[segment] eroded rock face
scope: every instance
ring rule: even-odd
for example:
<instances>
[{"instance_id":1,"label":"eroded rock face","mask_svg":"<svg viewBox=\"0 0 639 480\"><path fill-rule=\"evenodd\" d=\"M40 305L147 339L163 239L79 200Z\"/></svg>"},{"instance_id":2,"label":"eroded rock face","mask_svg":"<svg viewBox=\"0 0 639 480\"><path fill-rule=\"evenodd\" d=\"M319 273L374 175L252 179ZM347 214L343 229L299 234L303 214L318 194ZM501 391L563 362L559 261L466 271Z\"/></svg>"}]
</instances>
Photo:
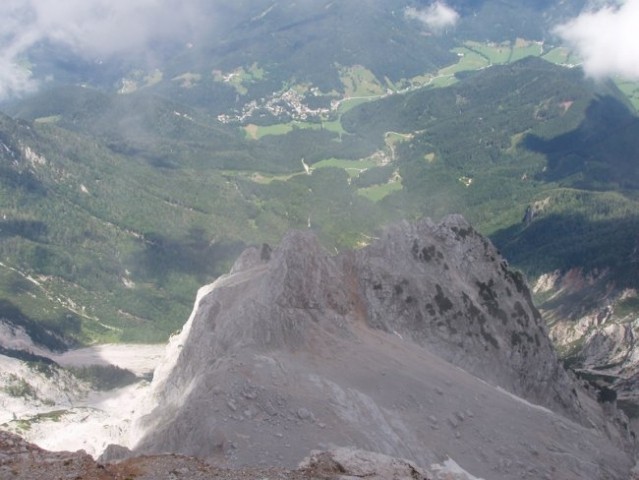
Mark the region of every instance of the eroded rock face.
<instances>
[{"instance_id":1,"label":"eroded rock face","mask_svg":"<svg viewBox=\"0 0 639 480\"><path fill-rule=\"evenodd\" d=\"M395 332L429 348L440 356L472 373L533 401L574 415L579 408L565 372L560 368L540 315L532 303L530 293L521 275L509 269L507 263L488 240L481 236L460 216L449 216L438 226L426 221L414 225L404 224L391 228L379 242L356 253L359 274L367 305L367 321L373 327Z\"/></svg>"},{"instance_id":2,"label":"eroded rock face","mask_svg":"<svg viewBox=\"0 0 639 480\"><path fill-rule=\"evenodd\" d=\"M576 374L590 383L598 395L619 406L636 424L639 420L639 341L639 319L635 314L638 295L637 290L617 287L617 282L611 272L607 270L586 274L579 269L573 269L563 274L558 271L543 275L536 281L535 292L546 297L539 307L546 322L550 327L550 336L566 363Z\"/></svg>"},{"instance_id":3,"label":"eroded rock face","mask_svg":"<svg viewBox=\"0 0 639 480\"><path fill-rule=\"evenodd\" d=\"M300 469L313 472L318 474L336 476L336 478L346 480L354 478L366 478L372 480L385 480L389 479L400 480L428 480L434 478L430 473L407 460L395 458L380 454L346 448L340 448L331 451L319 452L314 452L300 464Z\"/></svg>"},{"instance_id":4,"label":"eroded rock face","mask_svg":"<svg viewBox=\"0 0 639 480\"><path fill-rule=\"evenodd\" d=\"M178 343L171 347L177 359L164 366L154 381L157 406L142 422L147 433L136 448L136 452L171 452L196 455L235 465L296 465L310 450L334 445L353 447L409 460L419 466L439 465L449 456L471 474L487 478L512 478L524 471L535 471L535 478L624 478L632 466L627 432L606 424L598 404L577 387L559 364L522 277L510 270L493 246L459 216L450 216L437 226L427 219L414 225L403 223L390 228L369 247L331 257L311 232L290 232L276 249L254 248L244 252L228 276L222 277L204 292Z\"/></svg>"}]
</instances>

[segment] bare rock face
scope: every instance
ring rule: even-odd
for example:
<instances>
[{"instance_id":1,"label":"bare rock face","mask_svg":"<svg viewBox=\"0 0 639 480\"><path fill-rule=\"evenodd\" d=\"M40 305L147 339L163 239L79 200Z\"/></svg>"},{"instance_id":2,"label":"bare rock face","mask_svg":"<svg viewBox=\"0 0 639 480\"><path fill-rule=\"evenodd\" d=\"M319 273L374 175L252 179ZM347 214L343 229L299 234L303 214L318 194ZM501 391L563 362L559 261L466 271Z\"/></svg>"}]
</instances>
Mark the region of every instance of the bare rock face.
<instances>
[{"instance_id":1,"label":"bare rock face","mask_svg":"<svg viewBox=\"0 0 639 480\"><path fill-rule=\"evenodd\" d=\"M84 452L49 452L25 441L18 436L4 431L0 431L0 478L5 479L27 480L51 478L81 478L103 480L113 478L103 472L89 455Z\"/></svg>"},{"instance_id":2,"label":"bare rock face","mask_svg":"<svg viewBox=\"0 0 639 480\"><path fill-rule=\"evenodd\" d=\"M383 239L369 248L357 252L361 280L365 293L368 321L371 326L398 333L430 349L445 359L482 378L533 401L578 417L579 406L564 370L560 368L540 315L532 303L530 292L521 275L509 269L507 263L488 240L481 236L460 215L447 217L439 226L426 221L415 225L403 224L388 230Z\"/></svg>"},{"instance_id":3,"label":"bare rock face","mask_svg":"<svg viewBox=\"0 0 639 480\"><path fill-rule=\"evenodd\" d=\"M560 352L564 361L580 377L589 382L601 398L615 404L626 413L635 424L639 422L639 321L635 313L639 295L635 289L620 288L612 272L605 270L587 274L578 268L562 273L558 271L543 275L536 281L535 292L544 298L539 309L550 328L550 337Z\"/></svg>"},{"instance_id":4,"label":"bare rock face","mask_svg":"<svg viewBox=\"0 0 639 480\"><path fill-rule=\"evenodd\" d=\"M136 453L172 452L203 457L230 465L295 465L312 450L346 446L405 459L421 469L451 461L477 477L497 479L520 478L523 471L532 478L626 478L633 465L629 435L624 426L607 423L598 404L575 385L559 364L522 276L512 272L492 245L459 216L450 216L437 226L428 220L412 225L404 222L389 229L369 247L332 256L324 250L311 232L290 232L278 248L253 248L244 252L230 273L199 293L197 305L182 334L172 340L169 357L154 379L156 408L143 420L144 436L135 449Z\"/></svg>"},{"instance_id":5,"label":"bare rock face","mask_svg":"<svg viewBox=\"0 0 639 480\"><path fill-rule=\"evenodd\" d=\"M323 452L312 452L311 456L303 460L299 467L303 471L312 471L318 474L335 476L341 480L357 478L366 478L372 480L428 480L432 478L431 474L420 468L407 460L399 459L376 453L344 448Z\"/></svg>"}]
</instances>

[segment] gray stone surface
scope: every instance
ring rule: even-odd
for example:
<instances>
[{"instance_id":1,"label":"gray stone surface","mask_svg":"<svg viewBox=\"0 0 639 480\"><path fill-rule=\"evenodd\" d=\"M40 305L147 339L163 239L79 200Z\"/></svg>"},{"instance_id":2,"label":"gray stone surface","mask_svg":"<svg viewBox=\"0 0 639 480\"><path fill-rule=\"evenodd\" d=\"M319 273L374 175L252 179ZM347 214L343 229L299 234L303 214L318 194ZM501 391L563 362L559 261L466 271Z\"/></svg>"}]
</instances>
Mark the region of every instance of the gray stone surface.
<instances>
[{"instance_id":1,"label":"gray stone surface","mask_svg":"<svg viewBox=\"0 0 639 480\"><path fill-rule=\"evenodd\" d=\"M200 303L176 363L166 380L156 385L157 408L145 418L146 433L135 453L170 452L197 455L230 465L295 465L312 450L346 446L406 459L422 468L443 463L450 457L465 470L484 479L536 478L569 479L626 478L633 465L631 441L623 426L607 422L599 405L576 385L558 363L544 327L521 277L511 271L492 245L459 216L449 216L438 225L426 220L413 225L404 222L387 230L369 247L335 256L328 255L311 232L290 232L274 250L251 249L244 253L233 268Z\"/></svg>"}]
</instances>

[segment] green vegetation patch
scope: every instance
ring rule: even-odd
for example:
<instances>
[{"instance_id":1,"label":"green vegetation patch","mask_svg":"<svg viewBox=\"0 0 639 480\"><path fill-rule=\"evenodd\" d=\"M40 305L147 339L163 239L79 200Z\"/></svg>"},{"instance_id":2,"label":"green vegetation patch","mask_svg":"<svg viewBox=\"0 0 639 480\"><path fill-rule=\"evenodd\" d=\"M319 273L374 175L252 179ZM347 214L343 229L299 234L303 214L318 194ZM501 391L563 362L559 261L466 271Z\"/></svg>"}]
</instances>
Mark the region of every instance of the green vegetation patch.
<instances>
[{"instance_id":1,"label":"green vegetation patch","mask_svg":"<svg viewBox=\"0 0 639 480\"><path fill-rule=\"evenodd\" d=\"M459 59L458 63L449 66L439 70L437 77L438 76L446 76L453 75L457 72L478 70L486 67L490 65L490 61L483 55L469 48L462 47L452 50L458 55Z\"/></svg>"},{"instance_id":2,"label":"green vegetation patch","mask_svg":"<svg viewBox=\"0 0 639 480\"><path fill-rule=\"evenodd\" d=\"M262 125L249 124L244 127L246 138L252 140L257 140L270 135L276 136L285 135L296 130L300 130L304 129L311 130L326 130L340 134L345 133L339 120L318 123L312 122L290 121L292 122L261 126Z\"/></svg>"},{"instance_id":3,"label":"green vegetation patch","mask_svg":"<svg viewBox=\"0 0 639 480\"><path fill-rule=\"evenodd\" d=\"M621 79L616 79L615 82L619 88L627 97L630 101L634 107L636 111L639 111L639 82L633 81L629 81Z\"/></svg>"},{"instance_id":4,"label":"green vegetation patch","mask_svg":"<svg viewBox=\"0 0 639 480\"><path fill-rule=\"evenodd\" d=\"M384 94L386 90L385 88L371 71L360 65L340 68L340 78L344 88L344 95L347 97L365 97L378 96Z\"/></svg>"},{"instance_id":5,"label":"green vegetation patch","mask_svg":"<svg viewBox=\"0 0 639 480\"><path fill-rule=\"evenodd\" d=\"M215 70L212 72L213 78L216 82L221 82L230 85L241 95L246 95L248 92L248 87L252 84L257 83L265 78L265 70L255 62L253 64L247 67L239 67L230 72L223 72L220 70Z\"/></svg>"},{"instance_id":6,"label":"green vegetation patch","mask_svg":"<svg viewBox=\"0 0 639 480\"><path fill-rule=\"evenodd\" d=\"M624 318L628 316L635 315L639 312L639 298L635 297L629 297L621 300L614 305L614 312L615 316L620 318ZM634 320L634 317L629 318Z\"/></svg>"},{"instance_id":7,"label":"green vegetation patch","mask_svg":"<svg viewBox=\"0 0 639 480\"><path fill-rule=\"evenodd\" d=\"M7 384L3 388L4 392L8 395L12 397L21 398L25 398L30 397L35 399L37 396L36 392L32 385L28 383L25 379L18 376L14 374L9 374Z\"/></svg>"},{"instance_id":8,"label":"green vegetation patch","mask_svg":"<svg viewBox=\"0 0 639 480\"><path fill-rule=\"evenodd\" d=\"M18 432L22 431L25 432L30 430L33 424L47 422L59 422L62 418L64 416L70 413L68 410L55 410L53 411L40 413L29 417L26 417L13 420L2 425L3 428L7 428Z\"/></svg>"},{"instance_id":9,"label":"green vegetation patch","mask_svg":"<svg viewBox=\"0 0 639 480\"><path fill-rule=\"evenodd\" d=\"M559 65L577 65L581 61L575 52L565 47L555 47L543 54L542 58L552 63Z\"/></svg>"},{"instance_id":10,"label":"green vegetation patch","mask_svg":"<svg viewBox=\"0 0 639 480\"><path fill-rule=\"evenodd\" d=\"M348 174L352 177L358 176L362 172L368 169L378 166L378 164L374 159L352 160L331 158L313 164L313 169L318 169L332 167L340 168L346 170Z\"/></svg>"},{"instance_id":11,"label":"green vegetation patch","mask_svg":"<svg viewBox=\"0 0 639 480\"><path fill-rule=\"evenodd\" d=\"M394 192L401 191L403 187L401 181L392 181L382 185L376 185L364 188L357 190L358 194L374 202L378 202Z\"/></svg>"},{"instance_id":12,"label":"green vegetation patch","mask_svg":"<svg viewBox=\"0 0 639 480\"><path fill-rule=\"evenodd\" d=\"M429 85L436 88L443 88L451 86L457 83L458 79L452 74L449 75L437 76L433 78Z\"/></svg>"},{"instance_id":13,"label":"green vegetation patch","mask_svg":"<svg viewBox=\"0 0 639 480\"><path fill-rule=\"evenodd\" d=\"M520 60L529 56L540 56L543 52L543 44L540 42L535 42L529 41L519 38L512 45L511 50L511 54L509 60L510 63Z\"/></svg>"},{"instance_id":14,"label":"green vegetation patch","mask_svg":"<svg viewBox=\"0 0 639 480\"><path fill-rule=\"evenodd\" d=\"M512 47L509 42L501 43L494 43L490 42L484 43L470 41L465 43L466 47L487 59L490 64L505 64L511 59Z\"/></svg>"},{"instance_id":15,"label":"green vegetation patch","mask_svg":"<svg viewBox=\"0 0 639 480\"><path fill-rule=\"evenodd\" d=\"M380 97L374 96L372 97L357 97L345 98L339 101L339 104L337 110L340 115L362 104L369 102Z\"/></svg>"}]
</instances>

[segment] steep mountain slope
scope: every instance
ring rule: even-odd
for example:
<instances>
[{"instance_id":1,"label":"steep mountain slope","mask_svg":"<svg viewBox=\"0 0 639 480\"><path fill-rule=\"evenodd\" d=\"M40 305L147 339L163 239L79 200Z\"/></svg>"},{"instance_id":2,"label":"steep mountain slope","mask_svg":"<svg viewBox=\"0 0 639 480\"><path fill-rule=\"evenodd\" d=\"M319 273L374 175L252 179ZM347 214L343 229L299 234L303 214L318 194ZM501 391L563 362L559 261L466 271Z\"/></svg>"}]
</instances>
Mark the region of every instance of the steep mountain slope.
<instances>
[{"instance_id":1,"label":"steep mountain slope","mask_svg":"<svg viewBox=\"0 0 639 480\"><path fill-rule=\"evenodd\" d=\"M174 316L188 310L188 297L181 299L171 277L186 268L193 274L188 258L194 252L208 252L206 265L199 260L201 280L216 272L214 266L227 251L237 252L241 245L227 237L207 238L206 227L197 229L197 225L206 225L225 213L197 208L188 192L180 199L171 198L170 191L181 188L181 181L193 186L188 174L181 178L147 167L137 159L117 154L94 140L50 125L34 125L2 117L0 127L2 147L0 157L3 173L0 182L2 197L1 211L2 255L1 275L6 307L2 312L12 323L29 317L71 343L99 338L137 337L149 341L163 339ZM208 203L214 203L213 198L222 195L229 199L233 197L233 190L219 176L206 182ZM138 335L127 334L136 323L140 329ZM244 207L239 200L234 207L235 211ZM192 289L200 282L193 277Z\"/></svg>"},{"instance_id":2,"label":"steep mountain slope","mask_svg":"<svg viewBox=\"0 0 639 480\"><path fill-rule=\"evenodd\" d=\"M179 326L179 319L187 315L192 291L221 273L248 241L270 241L288 228L305 226L311 220L325 230L324 238L340 246L351 244L379 220L371 204L349 186L347 173L329 167L315 174L283 178L272 184L255 179L271 170L289 172L303 169L297 150L285 143L272 150L269 162L264 143L252 144L227 128L159 98L144 96L113 97L85 89L61 90L60 102L26 103L23 112L33 123L1 117L0 132L3 147L0 151L2 200L2 290L9 305L57 332L69 342L100 340L161 341ZM278 157L282 151L291 151L283 162ZM97 105L84 111L86 104Z\"/></svg>"},{"instance_id":3,"label":"steep mountain slope","mask_svg":"<svg viewBox=\"0 0 639 480\"><path fill-rule=\"evenodd\" d=\"M311 449L325 444L351 446L411 459L423 467L442 462L448 456L472 474L486 478L513 478L525 471L538 478L625 478L632 466L629 433L621 415L614 425L605 420L600 406L573 382L559 364L523 279L511 271L492 245L459 216L451 216L438 225L427 220L412 226L406 223L388 229L369 247L331 257L310 232L293 232L274 250L267 246L245 250L230 272L199 293L196 309L178 337L172 338L165 364L155 371L154 384L157 407L142 420L144 435L134 451L143 453L169 451L197 455L232 464L295 464Z\"/></svg>"}]
</instances>

